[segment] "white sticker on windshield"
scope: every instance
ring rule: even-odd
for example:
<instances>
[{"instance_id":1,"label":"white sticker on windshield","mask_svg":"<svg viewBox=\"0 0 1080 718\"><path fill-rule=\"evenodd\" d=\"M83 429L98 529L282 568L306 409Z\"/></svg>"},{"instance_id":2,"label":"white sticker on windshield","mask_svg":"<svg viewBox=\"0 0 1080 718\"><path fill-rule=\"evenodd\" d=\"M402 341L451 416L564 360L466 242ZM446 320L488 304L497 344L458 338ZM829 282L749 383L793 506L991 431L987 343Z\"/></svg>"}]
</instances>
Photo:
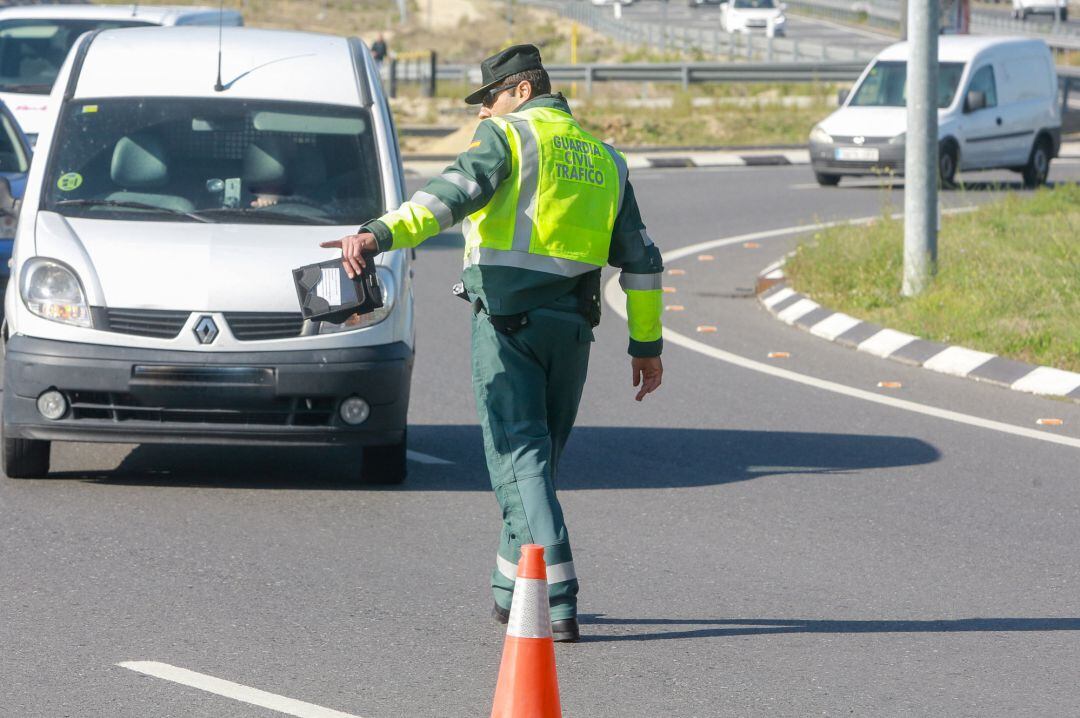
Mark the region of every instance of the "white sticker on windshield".
<instances>
[{"instance_id":1,"label":"white sticker on windshield","mask_svg":"<svg viewBox=\"0 0 1080 718\"><path fill-rule=\"evenodd\" d=\"M338 268L323 268L321 280L316 288L316 295L325 300L332 306L336 306L341 304L341 283Z\"/></svg>"}]
</instances>

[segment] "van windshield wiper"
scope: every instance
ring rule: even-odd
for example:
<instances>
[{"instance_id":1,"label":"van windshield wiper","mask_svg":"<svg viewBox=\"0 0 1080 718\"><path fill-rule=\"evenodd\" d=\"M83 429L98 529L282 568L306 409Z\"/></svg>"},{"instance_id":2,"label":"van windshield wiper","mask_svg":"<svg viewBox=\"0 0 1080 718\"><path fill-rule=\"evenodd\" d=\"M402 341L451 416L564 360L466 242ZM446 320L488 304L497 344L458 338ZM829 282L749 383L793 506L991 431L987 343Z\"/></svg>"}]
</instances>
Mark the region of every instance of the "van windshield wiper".
<instances>
[{"instance_id":1,"label":"van windshield wiper","mask_svg":"<svg viewBox=\"0 0 1080 718\"><path fill-rule=\"evenodd\" d=\"M32 94L38 94L47 95L51 91L52 84L16 84L6 84L0 85L0 91L6 92Z\"/></svg>"},{"instance_id":2,"label":"van windshield wiper","mask_svg":"<svg viewBox=\"0 0 1080 718\"><path fill-rule=\"evenodd\" d=\"M97 207L108 207L144 210L185 217L204 223L212 223L213 220L195 213L141 202L103 199L67 199L54 203L58 206Z\"/></svg>"},{"instance_id":3,"label":"van windshield wiper","mask_svg":"<svg viewBox=\"0 0 1080 718\"><path fill-rule=\"evenodd\" d=\"M200 215L235 214L274 221L283 221L293 224L316 224L331 225L336 224L332 220L320 217L305 216L282 212L277 212L260 208L234 207L223 207L219 208L197 210Z\"/></svg>"}]
</instances>

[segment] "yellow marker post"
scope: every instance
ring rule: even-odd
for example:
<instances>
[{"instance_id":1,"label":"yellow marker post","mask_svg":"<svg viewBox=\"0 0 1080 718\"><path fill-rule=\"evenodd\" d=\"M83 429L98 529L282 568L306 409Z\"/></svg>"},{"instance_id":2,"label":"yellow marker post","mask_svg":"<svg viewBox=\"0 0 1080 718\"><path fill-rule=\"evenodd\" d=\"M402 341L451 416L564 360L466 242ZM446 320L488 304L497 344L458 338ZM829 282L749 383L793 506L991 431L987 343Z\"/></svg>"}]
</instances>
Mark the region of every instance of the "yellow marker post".
<instances>
[{"instance_id":1,"label":"yellow marker post","mask_svg":"<svg viewBox=\"0 0 1080 718\"><path fill-rule=\"evenodd\" d=\"M570 53L570 63L575 66L578 62L578 49L579 27L576 21L571 24ZM576 98L577 86L577 82L572 82L570 90L571 98Z\"/></svg>"}]
</instances>

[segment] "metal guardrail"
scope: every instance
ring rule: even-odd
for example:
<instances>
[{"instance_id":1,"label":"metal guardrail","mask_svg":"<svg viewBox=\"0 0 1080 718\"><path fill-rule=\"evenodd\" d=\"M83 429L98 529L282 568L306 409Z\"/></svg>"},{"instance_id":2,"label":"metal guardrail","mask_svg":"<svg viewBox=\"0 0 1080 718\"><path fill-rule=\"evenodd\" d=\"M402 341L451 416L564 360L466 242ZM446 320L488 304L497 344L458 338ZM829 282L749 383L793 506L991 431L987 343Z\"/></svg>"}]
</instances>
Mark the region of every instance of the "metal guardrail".
<instances>
[{"instance_id":1,"label":"metal guardrail","mask_svg":"<svg viewBox=\"0 0 1080 718\"><path fill-rule=\"evenodd\" d=\"M651 82L680 84L685 89L694 84L732 82L846 82L855 80L866 64L862 60L855 62L743 63L646 63L610 64L545 65L552 80L564 83L571 82L584 83L586 93L591 91L594 82ZM438 65L437 75L438 81L456 81L468 84L479 84L480 70L474 65L445 65ZM415 82L426 78L418 76L410 79Z\"/></svg>"},{"instance_id":2,"label":"metal guardrail","mask_svg":"<svg viewBox=\"0 0 1080 718\"><path fill-rule=\"evenodd\" d=\"M591 94L595 82L675 83L686 89L692 84L734 82L765 82L788 83L817 82L854 82L865 67L864 61L854 62L805 63L689 63L546 65L552 79L559 83L583 83L586 95ZM1080 68L1059 66L1057 70L1059 82L1059 98L1065 132L1080 130ZM480 71L475 65L441 64L435 70L435 82L457 82L473 86L481 83ZM434 95L434 85L431 81L430 66L422 64L399 66L396 82L419 82L432 89L428 95ZM1078 106L1075 112L1070 106L1074 100Z\"/></svg>"}]
</instances>

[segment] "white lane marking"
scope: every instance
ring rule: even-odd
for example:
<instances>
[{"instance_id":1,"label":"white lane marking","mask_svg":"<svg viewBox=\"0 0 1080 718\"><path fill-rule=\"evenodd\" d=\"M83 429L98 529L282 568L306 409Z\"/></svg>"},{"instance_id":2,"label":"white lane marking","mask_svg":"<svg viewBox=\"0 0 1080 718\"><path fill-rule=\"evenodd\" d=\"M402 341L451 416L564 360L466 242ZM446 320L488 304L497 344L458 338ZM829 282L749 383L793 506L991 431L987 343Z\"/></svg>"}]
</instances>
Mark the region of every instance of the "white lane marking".
<instances>
[{"instance_id":1,"label":"white lane marking","mask_svg":"<svg viewBox=\"0 0 1080 718\"><path fill-rule=\"evenodd\" d=\"M955 346L950 346L924 362L923 367L938 372L963 377L967 376L970 372L994 358L994 354L986 353Z\"/></svg>"},{"instance_id":2,"label":"white lane marking","mask_svg":"<svg viewBox=\"0 0 1080 718\"><path fill-rule=\"evenodd\" d=\"M421 464L438 465L453 465L454 462L442 459L434 456L411 450L407 450L406 455L407 459Z\"/></svg>"},{"instance_id":3,"label":"white lane marking","mask_svg":"<svg viewBox=\"0 0 1080 718\"><path fill-rule=\"evenodd\" d=\"M153 661L130 661L116 664L121 667L140 673L187 686L242 702L268 709L299 718L360 718L358 716L282 696L167 664Z\"/></svg>"},{"instance_id":4,"label":"white lane marking","mask_svg":"<svg viewBox=\"0 0 1080 718\"><path fill-rule=\"evenodd\" d=\"M896 351L917 339L915 336L887 328L879 331L858 345L856 350L884 358L888 357Z\"/></svg>"},{"instance_id":5,"label":"white lane marking","mask_svg":"<svg viewBox=\"0 0 1080 718\"><path fill-rule=\"evenodd\" d=\"M1080 449L1080 439L1057 435L887 396L881 395L752 360L708 345L666 328L663 335L666 341L730 364L782 379L853 398L967 425ZM841 224L864 224L877 218L871 217L847 221L840 221L783 228L708 241L666 252L666 258L669 262L710 249L743 242L806 233ZM625 307L620 305L622 291L618 284L618 275L614 275L606 284L604 292L605 303L623 319L627 318ZM956 211L972 211L976 208L964 208Z\"/></svg>"},{"instance_id":6,"label":"white lane marking","mask_svg":"<svg viewBox=\"0 0 1080 718\"><path fill-rule=\"evenodd\" d=\"M840 312L837 312L824 319L813 326L809 331L815 335L830 340L834 340L862 322L860 320Z\"/></svg>"},{"instance_id":7,"label":"white lane marking","mask_svg":"<svg viewBox=\"0 0 1080 718\"><path fill-rule=\"evenodd\" d=\"M763 303L770 308L782 302L795 294L795 291L790 288L786 287L763 299Z\"/></svg>"},{"instance_id":8,"label":"white lane marking","mask_svg":"<svg viewBox=\"0 0 1080 718\"><path fill-rule=\"evenodd\" d=\"M812 300L803 298L781 311L776 315L778 319L790 325L802 317L817 309L820 305Z\"/></svg>"},{"instance_id":9,"label":"white lane marking","mask_svg":"<svg viewBox=\"0 0 1080 718\"><path fill-rule=\"evenodd\" d=\"M1018 390L1037 394L1066 395L1080 387L1080 374L1046 367L1039 367L1013 383L1012 388Z\"/></svg>"}]
</instances>

